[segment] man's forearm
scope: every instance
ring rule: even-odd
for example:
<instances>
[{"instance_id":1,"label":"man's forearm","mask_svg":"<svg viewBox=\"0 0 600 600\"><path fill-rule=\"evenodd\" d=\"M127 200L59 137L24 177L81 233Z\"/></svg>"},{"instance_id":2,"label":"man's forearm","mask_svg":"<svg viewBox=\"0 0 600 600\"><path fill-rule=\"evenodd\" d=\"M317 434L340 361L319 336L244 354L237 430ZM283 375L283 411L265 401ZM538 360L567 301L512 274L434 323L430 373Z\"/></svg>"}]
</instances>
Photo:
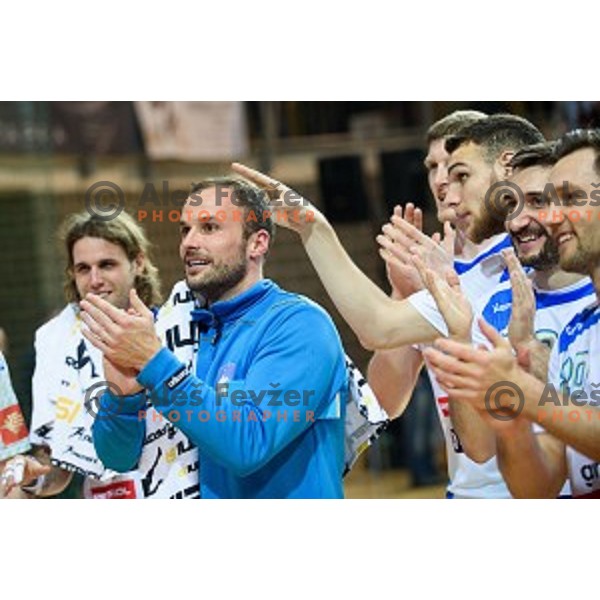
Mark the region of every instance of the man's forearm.
<instances>
[{"instance_id":1,"label":"man's forearm","mask_svg":"<svg viewBox=\"0 0 600 600\"><path fill-rule=\"evenodd\" d=\"M451 421L456 434L465 453L470 459L477 463L482 464L490 460L496 453L496 446L495 433L484 420L477 409L463 401L454 399L449 399L449 405Z\"/></svg>"},{"instance_id":2,"label":"man's forearm","mask_svg":"<svg viewBox=\"0 0 600 600\"><path fill-rule=\"evenodd\" d=\"M519 384L525 399L522 415L529 420L542 426L546 431L584 455L596 461L600 461L600 407L588 403L590 398L575 399L573 390L568 398L561 391L550 384L540 382L528 373L520 378Z\"/></svg>"},{"instance_id":3,"label":"man's forearm","mask_svg":"<svg viewBox=\"0 0 600 600\"><path fill-rule=\"evenodd\" d=\"M433 341L440 333L406 300L399 302L391 299L368 278L353 262L341 244L331 225L324 218L320 218L301 236L308 255L329 295L341 314L365 347L373 350L399 347L417 343L425 343Z\"/></svg>"},{"instance_id":4,"label":"man's forearm","mask_svg":"<svg viewBox=\"0 0 600 600\"><path fill-rule=\"evenodd\" d=\"M367 380L379 402L391 419L396 419L404 413L410 401L423 365L423 360L420 351L408 346L392 350L384 350L376 352L369 363Z\"/></svg>"},{"instance_id":5,"label":"man's forearm","mask_svg":"<svg viewBox=\"0 0 600 600\"><path fill-rule=\"evenodd\" d=\"M567 474L564 445L546 434L537 435L533 433L530 423L524 420L519 426L511 429L509 433L497 435L497 448L498 464L502 474L514 498L556 498L564 484Z\"/></svg>"}]
</instances>

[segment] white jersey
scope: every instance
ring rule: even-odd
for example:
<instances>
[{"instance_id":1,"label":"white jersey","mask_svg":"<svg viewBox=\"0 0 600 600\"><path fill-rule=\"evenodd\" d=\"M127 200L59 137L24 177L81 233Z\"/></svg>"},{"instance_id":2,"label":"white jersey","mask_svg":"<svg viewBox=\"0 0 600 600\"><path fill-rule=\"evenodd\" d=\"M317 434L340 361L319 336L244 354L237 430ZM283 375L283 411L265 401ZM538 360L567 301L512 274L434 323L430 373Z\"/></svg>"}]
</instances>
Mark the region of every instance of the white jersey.
<instances>
[{"instance_id":1,"label":"white jersey","mask_svg":"<svg viewBox=\"0 0 600 600\"><path fill-rule=\"evenodd\" d=\"M28 434L24 419L12 386L8 366L2 353L0 351L0 461L6 460L18 454L22 454L28 451L30 447L28 440Z\"/></svg>"},{"instance_id":2,"label":"white jersey","mask_svg":"<svg viewBox=\"0 0 600 600\"><path fill-rule=\"evenodd\" d=\"M460 278L461 289L470 302L476 314L483 299L489 297L490 292L500 282L508 279L507 269L501 253L503 249L512 248L510 237L506 234L501 234L491 238L488 244L470 261L455 259L454 268ZM434 299L426 289L409 296L408 300L423 317L444 336L448 336L448 330L444 319L440 312Z\"/></svg>"},{"instance_id":3,"label":"white jersey","mask_svg":"<svg viewBox=\"0 0 600 600\"><path fill-rule=\"evenodd\" d=\"M581 401L588 401L594 411L589 413L589 417L597 420L600 401L600 390L597 389L600 383L600 365L598 358L600 351L600 306L595 298L593 303L574 317L561 333L551 355L549 370L549 379L556 390L567 389L571 395L577 391ZM574 498L600 498L600 482L599 463L577 452L571 447L566 448L568 472Z\"/></svg>"},{"instance_id":4,"label":"white jersey","mask_svg":"<svg viewBox=\"0 0 600 600\"><path fill-rule=\"evenodd\" d=\"M535 316L534 325L536 338L552 349L565 325L576 315L589 305L595 298L595 290L590 278L585 277L575 283L565 287L551 290L538 288L533 283L533 289L535 297ZM486 300L478 316L484 318L487 323L491 325L504 337L508 337L508 328L512 313L512 288L509 280L499 285ZM472 337L474 345L491 345L480 329L477 316L473 324Z\"/></svg>"},{"instance_id":5,"label":"white jersey","mask_svg":"<svg viewBox=\"0 0 600 600\"><path fill-rule=\"evenodd\" d=\"M146 433L139 461L135 470L122 474L106 469L97 456L93 443L91 429L97 410L97 404L88 402L93 390L103 391L106 387L101 352L88 343L81 333L81 320L76 305L67 305L60 314L38 329L35 336L36 364L33 380L33 410L30 440L32 444L47 446L50 450L52 463L59 468L79 473L85 477L83 489L84 497L92 499L177 498L199 497L198 451L183 434L149 405L146 409Z\"/></svg>"},{"instance_id":6,"label":"white jersey","mask_svg":"<svg viewBox=\"0 0 600 600\"><path fill-rule=\"evenodd\" d=\"M551 290L542 290L533 286L536 308L534 324L536 338L550 348L554 348L561 332L568 322L595 299L595 291L591 280L586 277L573 284L562 288ZM512 312L512 288L510 281L500 284L485 303L479 315L504 336L508 337L508 328ZM476 317L473 324L473 344L489 346L489 342L481 330ZM571 488L567 485L561 490L561 496L571 495Z\"/></svg>"},{"instance_id":7,"label":"white jersey","mask_svg":"<svg viewBox=\"0 0 600 600\"><path fill-rule=\"evenodd\" d=\"M426 365L434 394L436 405L446 444L449 481L448 489L449 495L458 498L511 498L510 494L497 466L495 457L484 464L478 464L467 457L450 420L448 395L440 386L430 368ZM462 291L471 303L475 315L483 301L500 282L508 280L508 274L501 250L513 247L510 238L507 234L501 234L494 237L478 255L469 261L455 260L454 267L460 278ZM447 326L432 296L426 290L410 296L409 300L424 318L429 322L444 336L448 335Z\"/></svg>"}]
</instances>

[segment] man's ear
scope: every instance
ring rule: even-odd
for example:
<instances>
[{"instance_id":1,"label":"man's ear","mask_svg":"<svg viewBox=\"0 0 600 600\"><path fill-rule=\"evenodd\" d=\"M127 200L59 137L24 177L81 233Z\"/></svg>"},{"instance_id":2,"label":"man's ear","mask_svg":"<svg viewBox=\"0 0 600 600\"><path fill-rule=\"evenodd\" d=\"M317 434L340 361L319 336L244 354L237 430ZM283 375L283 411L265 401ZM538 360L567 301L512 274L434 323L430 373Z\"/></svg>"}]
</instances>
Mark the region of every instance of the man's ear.
<instances>
[{"instance_id":1,"label":"man's ear","mask_svg":"<svg viewBox=\"0 0 600 600\"><path fill-rule=\"evenodd\" d=\"M494 166L498 180L505 180L512 176L513 170L509 165L510 162L515 155L515 151L511 150L504 150L501 154L496 161Z\"/></svg>"},{"instance_id":2,"label":"man's ear","mask_svg":"<svg viewBox=\"0 0 600 600\"><path fill-rule=\"evenodd\" d=\"M134 270L136 275L140 275L143 273L145 265L145 254L141 251L136 257L133 262L134 266Z\"/></svg>"},{"instance_id":3,"label":"man's ear","mask_svg":"<svg viewBox=\"0 0 600 600\"><path fill-rule=\"evenodd\" d=\"M255 232L249 237L247 247L247 254L248 258L257 258L265 256L268 252L270 244L270 235L266 230L262 229Z\"/></svg>"}]
</instances>

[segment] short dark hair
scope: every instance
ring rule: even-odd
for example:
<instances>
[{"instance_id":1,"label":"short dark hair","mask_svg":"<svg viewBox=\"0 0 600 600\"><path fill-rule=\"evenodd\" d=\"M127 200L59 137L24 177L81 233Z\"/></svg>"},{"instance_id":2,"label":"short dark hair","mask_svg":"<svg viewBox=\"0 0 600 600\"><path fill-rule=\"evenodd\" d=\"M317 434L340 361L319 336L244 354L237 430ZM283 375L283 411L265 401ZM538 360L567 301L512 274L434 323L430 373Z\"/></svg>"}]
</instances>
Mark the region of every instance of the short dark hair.
<instances>
[{"instance_id":1,"label":"short dark hair","mask_svg":"<svg viewBox=\"0 0 600 600\"><path fill-rule=\"evenodd\" d=\"M453 112L434 123L428 130L426 136L426 143L429 144L435 141L459 134L462 129L482 119L486 119L488 115L482 112L473 110L459 110Z\"/></svg>"},{"instance_id":2,"label":"short dark hair","mask_svg":"<svg viewBox=\"0 0 600 600\"><path fill-rule=\"evenodd\" d=\"M595 152L594 168L600 176L600 129L577 129L564 134L557 142L555 148L555 160L557 161L578 150L586 148L592 148Z\"/></svg>"},{"instance_id":3,"label":"short dark hair","mask_svg":"<svg viewBox=\"0 0 600 600\"><path fill-rule=\"evenodd\" d=\"M450 154L463 145L472 143L484 147L484 157L487 162L493 163L506 150L518 151L525 147L544 142L545 138L538 128L524 118L509 114L496 114L484 119L480 120L465 128L458 134L447 139L445 145L446 151Z\"/></svg>"},{"instance_id":4,"label":"short dark hair","mask_svg":"<svg viewBox=\"0 0 600 600\"><path fill-rule=\"evenodd\" d=\"M534 167L551 167L556 163L556 159L554 155L555 146L555 142L546 142L525 147L518 151L512 158L508 164L514 171Z\"/></svg>"},{"instance_id":5,"label":"short dark hair","mask_svg":"<svg viewBox=\"0 0 600 600\"><path fill-rule=\"evenodd\" d=\"M262 230L268 231L272 243L275 233L275 227L269 206L269 198L266 191L246 181L236 177L216 177L203 180L198 183L192 184L191 195L199 194L204 190L212 188L223 189L230 189L236 205L244 208L243 231L244 239L248 239L255 232Z\"/></svg>"}]
</instances>

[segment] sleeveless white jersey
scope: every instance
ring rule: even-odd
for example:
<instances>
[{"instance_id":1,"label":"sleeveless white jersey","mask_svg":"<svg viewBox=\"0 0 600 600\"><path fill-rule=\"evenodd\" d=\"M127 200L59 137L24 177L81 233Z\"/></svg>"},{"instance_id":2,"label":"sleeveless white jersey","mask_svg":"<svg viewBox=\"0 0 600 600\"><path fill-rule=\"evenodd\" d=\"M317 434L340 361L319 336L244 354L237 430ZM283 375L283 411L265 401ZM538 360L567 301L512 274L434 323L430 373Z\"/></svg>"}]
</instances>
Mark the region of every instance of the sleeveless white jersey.
<instances>
[{"instance_id":1,"label":"sleeveless white jersey","mask_svg":"<svg viewBox=\"0 0 600 600\"><path fill-rule=\"evenodd\" d=\"M595 291L591 280L586 277L571 285L553 290L540 290L534 286L536 309L534 324L536 338L550 348L554 348L561 332L569 321L592 302L595 298ZM489 297L480 314L484 319L505 337L508 337L508 328L512 312L512 288L510 281L500 284L497 290ZM474 345L491 345L480 328L477 317L474 321L472 337ZM566 483L561 492L562 497L571 494L570 486Z\"/></svg>"},{"instance_id":2,"label":"sleeveless white jersey","mask_svg":"<svg viewBox=\"0 0 600 600\"><path fill-rule=\"evenodd\" d=\"M449 413L448 396L439 385L433 373L426 364L446 445L449 481L448 492L456 498L511 498L510 494L499 471L495 457L484 464L478 464L467 457L463 450L459 439L453 428ZM472 305L474 314L478 314L482 302L499 283L508 279L506 267L501 251L506 248L513 248L508 234L501 234L491 239L491 243L470 261L455 260L454 267L460 278L462 290ZM410 296L409 300L419 313L439 331L445 337L449 332L432 296L426 290ZM419 349L426 347L422 344Z\"/></svg>"},{"instance_id":3,"label":"sleeveless white jersey","mask_svg":"<svg viewBox=\"0 0 600 600\"><path fill-rule=\"evenodd\" d=\"M585 418L600 418L600 362L598 358L600 351L600 306L595 298L593 303L574 317L563 330L560 335L551 356L549 370L549 379L557 391L566 388L571 395L578 390L580 400L589 403L590 409ZM569 477L574 498L600 498L600 482L599 463L579 453L568 446L566 450Z\"/></svg>"}]
</instances>

